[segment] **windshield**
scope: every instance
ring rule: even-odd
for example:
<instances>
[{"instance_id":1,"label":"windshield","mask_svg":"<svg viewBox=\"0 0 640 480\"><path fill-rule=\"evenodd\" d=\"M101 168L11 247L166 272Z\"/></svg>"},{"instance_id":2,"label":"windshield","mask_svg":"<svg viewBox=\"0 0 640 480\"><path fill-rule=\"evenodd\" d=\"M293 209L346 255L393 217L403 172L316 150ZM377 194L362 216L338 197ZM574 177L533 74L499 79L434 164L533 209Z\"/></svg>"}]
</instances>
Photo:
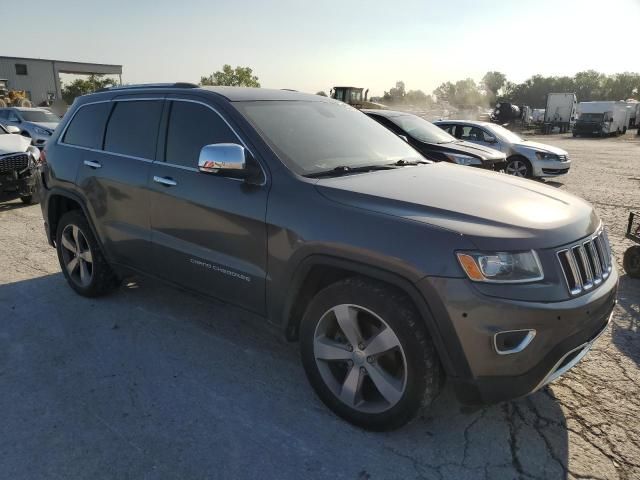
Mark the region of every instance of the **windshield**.
<instances>
[{"instance_id":1,"label":"windshield","mask_svg":"<svg viewBox=\"0 0 640 480\"><path fill-rule=\"evenodd\" d=\"M579 118L579 120L587 122L598 122L602 121L604 117L604 113L582 113Z\"/></svg>"},{"instance_id":2,"label":"windshield","mask_svg":"<svg viewBox=\"0 0 640 480\"><path fill-rule=\"evenodd\" d=\"M509 143L520 143L524 141L521 137L509 130L499 125L493 124L488 125L484 126L498 138Z\"/></svg>"},{"instance_id":3,"label":"windshield","mask_svg":"<svg viewBox=\"0 0 640 480\"><path fill-rule=\"evenodd\" d=\"M439 144L455 142L457 139L440 128L425 120L414 115L400 115L402 116L386 117L391 121L412 137L422 142Z\"/></svg>"},{"instance_id":4,"label":"windshield","mask_svg":"<svg viewBox=\"0 0 640 480\"><path fill-rule=\"evenodd\" d=\"M404 141L373 120L357 110L344 104L308 101L254 101L252 102L235 102L234 106L243 114L288 167L295 172L302 175L315 174L332 170L338 167L354 168L373 165L385 165L402 160L424 160L421 156Z\"/></svg>"},{"instance_id":5,"label":"windshield","mask_svg":"<svg viewBox=\"0 0 640 480\"><path fill-rule=\"evenodd\" d=\"M49 112L40 110L32 110L28 111L24 110L19 112L24 120L29 122L46 123L60 123L60 118L53 114Z\"/></svg>"}]
</instances>

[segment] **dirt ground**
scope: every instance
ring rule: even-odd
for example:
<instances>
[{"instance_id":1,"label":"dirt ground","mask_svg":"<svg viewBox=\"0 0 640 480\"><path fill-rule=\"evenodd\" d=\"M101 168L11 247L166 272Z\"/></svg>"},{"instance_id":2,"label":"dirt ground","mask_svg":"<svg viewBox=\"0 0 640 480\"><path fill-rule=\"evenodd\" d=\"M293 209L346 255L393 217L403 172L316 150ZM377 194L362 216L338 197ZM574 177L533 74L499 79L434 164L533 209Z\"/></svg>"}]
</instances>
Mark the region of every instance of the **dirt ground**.
<instances>
[{"instance_id":1,"label":"dirt ground","mask_svg":"<svg viewBox=\"0 0 640 480\"><path fill-rule=\"evenodd\" d=\"M473 411L458 404L446 388L425 417L396 432L381 434L367 433L338 420L315 398L303 375L296 346L284 343L255 316L142 278L107 297L90 301L74 294L63 281L54 250L46 244L39 206L24 207L19 201L0 202L0 477L15 479L58 478L148 478L409 479L519 478L544 479L569 478L640 479L640 280L630 280L622 270L622 255L631 242L623 238L628 211L640 207L640 139L630 132L625 137L606 139L575 139L565 136L530 137L568 150L572 159L571 173L548 184L582 196L593 204L607 227L621 275L619 300L611 326L581 363L562 378L530 397Z\"/></svg>"}]
</instances>

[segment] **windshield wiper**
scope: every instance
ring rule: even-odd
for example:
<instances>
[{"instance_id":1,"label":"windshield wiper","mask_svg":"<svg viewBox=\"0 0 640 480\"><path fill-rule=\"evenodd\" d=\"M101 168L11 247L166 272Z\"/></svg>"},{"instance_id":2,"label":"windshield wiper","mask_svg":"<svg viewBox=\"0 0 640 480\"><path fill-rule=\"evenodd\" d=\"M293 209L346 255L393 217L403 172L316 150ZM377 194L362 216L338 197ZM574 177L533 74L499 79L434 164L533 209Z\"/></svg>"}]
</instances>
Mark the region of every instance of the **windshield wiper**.
<instances>
[{"instance_id":1,"label":"windshield wiper","mask_svg":"<svg viewBox=\"0 0 640 480\"><path fill-rule=\"evenodd\" d=\"M409 160L401 159L391 164L390 165L402 167L403 166L411 166L432 163L425 160Z\"/></svg>"},{"instance_id":2,"label":"windshield wiper","mask_svg":"<svg viewBox=\"0 0 640 480\"><path fill-rule=\"evenodd\" d=\"M393 169L396 164L386 165L376 164L374 165L369 165L353 167L347 166L346 165L338 166L330 170L316 172L304 175L306 178L313 178L337 176L347 175L357 173L380 170L388 170Z\"/></svg>"}]
</instances>

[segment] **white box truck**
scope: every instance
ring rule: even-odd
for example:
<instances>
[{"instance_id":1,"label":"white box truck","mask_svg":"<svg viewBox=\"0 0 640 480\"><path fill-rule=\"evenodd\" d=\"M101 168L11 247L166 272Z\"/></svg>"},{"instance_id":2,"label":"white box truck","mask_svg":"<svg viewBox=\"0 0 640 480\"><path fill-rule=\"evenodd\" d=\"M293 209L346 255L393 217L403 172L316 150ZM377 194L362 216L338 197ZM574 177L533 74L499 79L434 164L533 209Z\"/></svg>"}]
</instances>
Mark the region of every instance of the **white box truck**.
<instances>
[{"instance_id":1,"label":"white box truck","mask_svg":"<svg viewBox=\"0 0 640 480\"><path fill-rule=\"evenodd\" d=\"M587 135L596 135L601 137L626 133L629 121L629 110L625 101L593 101L591 102L581 102L579 105L579 116L573 128L573 136Z\"/></svg>"},{"instance_id":2,"label":"white box truck","mask_svg":"<svg viewBox=\"0 0 640 480\"><path fill-rule=\"evenodd\" d=\"M548 93L544 119L543 133L551 133L555 127L559 128L561 133L567 133L571 128L571 126L577 117L577 107L578 103L575 93Z\"/></svg>"}]
</instances>

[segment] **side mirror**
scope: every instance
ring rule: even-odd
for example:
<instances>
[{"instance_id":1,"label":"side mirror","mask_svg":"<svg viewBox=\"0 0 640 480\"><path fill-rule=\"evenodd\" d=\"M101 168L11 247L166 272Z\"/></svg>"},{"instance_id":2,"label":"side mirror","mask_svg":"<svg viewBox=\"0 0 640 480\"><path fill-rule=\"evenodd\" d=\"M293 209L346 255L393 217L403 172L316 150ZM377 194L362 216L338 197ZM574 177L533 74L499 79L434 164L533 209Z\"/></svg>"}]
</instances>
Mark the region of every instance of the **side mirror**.
<instances>
[{"instance_id":1,"label":"side mirror","mask_svg":"<svg viewBox=\"0 0 640 480\"><path fill-rule=\"evenodd\" d=\"M240 145L231 143L209 144L201 149L198 162L199 171L205 173L217 173L240 174L244 173L246 169L246 157L244 147Z\"/></svg>"},{"instance_id":2,"label":"side mirror","mask_svg":"<svg viewBox=\"0 0 640 480\"><path fill-rule=\"evenodd\" d=\"M407 136L405 135L398 135L399 137L400 138L404 140L404 141L408 143L409 141Z\"/></svg>"},{"instance_id":3,"label":"side mirror","mask_svg":"<svg viewBox=\"0 0 640 480\"><path fill-rule=\"evenodd\" d=\"M485 136L485 141L489 143L496 143L497 141L497 139L495 137L491 136Z\"/></svg>"},{"instance_id":4,"label":"side mirror","mask_svg":"<svg viewBox=\"0 0 640 480\"><path fill-rule=\"evenodd\" d=\"M18 127L11 125L7 126L5 128L9 134L20 134L21 131L20 130Z\"/></svg>"},{"instance_id":5,"label":"side mirror","mask_svg":"<svg viewBox=\"0 0 640 480\"><path fill-rule=\"evenodd\" d=\"M609 120L608 120L610 123L613 122L613 118L609 118Z\"/></svg>"}]
</instances>

